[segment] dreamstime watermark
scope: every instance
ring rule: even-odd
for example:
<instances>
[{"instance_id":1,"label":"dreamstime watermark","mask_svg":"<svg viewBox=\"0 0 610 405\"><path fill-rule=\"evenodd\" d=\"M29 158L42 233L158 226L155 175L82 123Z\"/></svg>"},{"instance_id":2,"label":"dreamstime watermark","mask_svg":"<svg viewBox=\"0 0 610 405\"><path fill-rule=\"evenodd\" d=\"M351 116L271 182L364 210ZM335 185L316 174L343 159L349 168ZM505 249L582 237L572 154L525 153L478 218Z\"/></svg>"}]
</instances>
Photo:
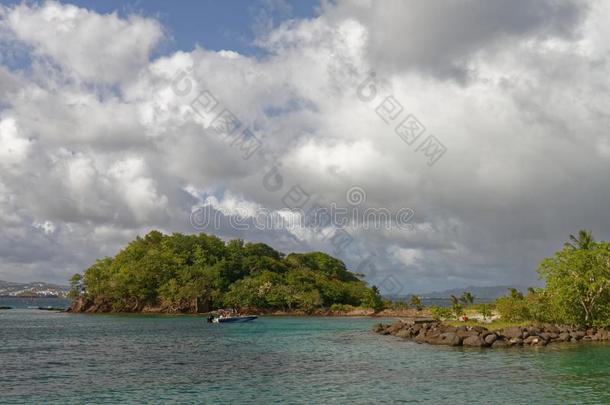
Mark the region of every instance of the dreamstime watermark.
<instances>
[{"instance_id":1,"label":"dreamstime watermark","mask_svg":"<svg viewBox=\"0 0 610 405\"><path fill-rule=\"evenodd\" d=\"M412 114L403 114L404 108L402 104L395 98L393 94L388 95L379 102L374 109L375 113L380 117L383 122L394 127L394 131L408 146L414 146L422 137L426 131L426 127ZM437 137L433 135L429 135L415 146L415 152L422 152L427 159L427 165L432 166L444 155L447 150ZM366 79L359 84L356 92L358 99L367 104L371 103L377 99L378 92L376 75L373 71Z\"/></svg>"},{"instance_id":2,"label":"dreamstime watermark","mask_svg":"<svg viewBox=\"0 0 610 405\"><path fill-rule=\"evenodd\" d=\"M198 119L205 129L211 129L233 147L237 148L242 154L242 159L247 160L256 154L260 159L263 166L272 167L263 175L262 182L263 188L271 193L281 191L284 187L284 178L277 163L264 152L262 141L257 138L250 129L244 127L235 114L221 103L211 90L200 88L193 76L193 68L180 69L174 76L171 82L171 88L175 95L183 98L188 97L190 109L197 114ZM317 231L324 231L321 235L323 241L329 242L333 248L333 253L339 255L352 243L353 238L345 229L313 228ZM294 184L281 196L281 203L288 209L303 209L310 200L312 194L306 191L298 184ZM204 223L206 216L205 210L198 209L191 213L191 224ZM233 225L240 228L244 226L240 216L233 216ZM193 225L196 230L202 227Z\"/></svg>"},{"instance_id":3,"label":"dreamstime watermark","mask_svg":"<svg viewBox=\"0 0 610 405\"><path fill-rule=\"evenodd\" d=\"M308 229L318 236L321 240L329 242L335 254L340 254L353 242L353 238L346 228L369 230L386 230L395 229L411 231L415 228L412 222L416 210L410 208L402 208L392 211L386 208L364 207L366 200L366 192L361 186L352 187L346 191L347 207L336 202L325 205L310 201L311 195L297 185L290 188L282 197L283 209L275 211L264 208L253 209L249 206L238 206L227 210L209 203L192 210L190 219L192 227L197 230L223 230L230 229L243 232L254 230L262 231L277 230L286 230L292 233L299 230Z\"/></svg>"},{"instance_id":4,"label":"dreamstime watermark","mask_svg":"<svg viewBox=\"0 0 610 405\"><path fill-rule=\"evenodd\" d=\"M283 229L290 231L306 228L314 229L331 227L336 228L360 228L364 230L389 230L393 229L406 230L413 230L412 218L415 212L412 208L400 208L394 213L385 208L362 208L356 207L350 208L338 206L334 201L327 207L318 206L307 212L299 208L281 211L274 211L264 208L257 209L253 212L251 208L238 206L229 211L222 208L216 208L211 204L203 205L192 211L191 216L191 224L195 230L221 230L227 227L237 231L257 230L262 231Z\"/></svg>"},{"instance_id":5,"label":"dreamstime watermark","mask_svg":"<svg viewBox=\"0 0 610 405\"><path fill-rule=\"evenodd\" d=\"M228 228L240 231L279 229L295 230L305 228L313 231L321 241L329 244L334 255L342 256L354 240L347 228L378 229L389 229L412 230L415 211L410 208L403 208L393 211L383 208L364 208L367 196L363 188L358 186L351 187L346 193L346 205L333 202L326 204L318 199L314 193L297 183L286 184L281 165L263 146L263 141L228 108L211 89L200 86L193 74L193 67L176 71L171 81L171 89L176 96L186 100L186 104L194 114L195 119L204 129L211 130L229 145L240 153L243 160L248 160L255 156L258 160L257 165L264 170L261 180L262 188L271 194L278 194L282 209L274 211L263 209L253 213L245 208L241 213L239 208L229 213L216 208L209 204L195 208L190 215L191 224L195 230ZM394 130L408 145L413 145L426 130L413 115L408 115ZM423 152L428 159L428 164L433 165L445 152L444 147L433 137L428 137L416 147L416 152ZM398 118L403 108L392 96L387 98L374 110L388 124ZM373 101L377 94L375 82L367 80L358 87L358 97L365 102ZM368 277L381 276L372 260L374 254L369 256L357 266L361 273ZM393 274L384 276L380 286L391 293L402 290L402 286Z\"/></svg>"}]
</instances>

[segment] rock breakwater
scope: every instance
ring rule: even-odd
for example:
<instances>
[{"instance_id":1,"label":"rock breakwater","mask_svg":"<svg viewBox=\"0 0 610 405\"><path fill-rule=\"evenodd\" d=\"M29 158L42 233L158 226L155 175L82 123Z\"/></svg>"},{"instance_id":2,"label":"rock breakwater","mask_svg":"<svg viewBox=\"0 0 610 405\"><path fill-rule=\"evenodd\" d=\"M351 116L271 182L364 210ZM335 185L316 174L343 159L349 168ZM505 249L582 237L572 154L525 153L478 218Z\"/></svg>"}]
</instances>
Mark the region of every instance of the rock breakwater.
<instances>
[{"instance_id":1,"label":"rock breakwater","mask_svg":"<svg viewBox=\"0 0 610 405\"><path fill-rule=\"evenodd\" d=\"M421 343L436 345L501 348L502 347L525 346L544 346L554 343L588 341L610 341L610 328L593 328L581 329L568 326L546 325L512 326L497 330L490 330L481 326L471 326L465 325L455 326L433 321L420 322L415 320L399 320L390 325L376 324L372 330L382 335L391 335Z\"/></svg>"}]
</instances>

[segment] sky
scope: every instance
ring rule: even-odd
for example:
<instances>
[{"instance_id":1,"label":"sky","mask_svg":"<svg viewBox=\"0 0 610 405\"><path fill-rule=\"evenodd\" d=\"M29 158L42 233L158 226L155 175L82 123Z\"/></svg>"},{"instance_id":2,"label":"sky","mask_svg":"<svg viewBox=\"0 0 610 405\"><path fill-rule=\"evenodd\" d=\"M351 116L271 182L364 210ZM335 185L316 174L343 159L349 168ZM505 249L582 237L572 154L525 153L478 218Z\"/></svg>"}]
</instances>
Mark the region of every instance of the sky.
<instances>
[{"instance_id":1,"label":"sky","mask_svg":"<svg viewBox=\"0 0 610 405\"><path fill-rule=\"evenodd\" d=\"M474 285L536 284L538 262L560 249L571 233L590 228L598 239L609 239L610 100L608 94L610 71L610 2L591 0L356 1L290 2L279 0L170 2L160 1L1 2L0 17L0 279L15 281L38 280L65 284L71 274L83 271L98 258L115 255L127 242L156 228L164 232L205 233L266 243L283 252L320 250L335 255L386 293L402 294ZM331 222L307 223L308 214L321 208L337 214Z\"/></svg>"}]
</instances>

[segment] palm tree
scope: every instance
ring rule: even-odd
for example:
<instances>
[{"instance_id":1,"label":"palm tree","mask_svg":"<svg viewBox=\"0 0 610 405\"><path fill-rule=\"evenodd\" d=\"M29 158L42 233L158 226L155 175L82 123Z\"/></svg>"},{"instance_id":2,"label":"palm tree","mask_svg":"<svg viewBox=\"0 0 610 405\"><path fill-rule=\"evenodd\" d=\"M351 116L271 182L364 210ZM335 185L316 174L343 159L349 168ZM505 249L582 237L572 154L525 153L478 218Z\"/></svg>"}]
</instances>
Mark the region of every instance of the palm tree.
<instances>
[{"instance_id":1,"label":"palm tree","mask_svg":"<svg viewBox=\"0 0 610 405\"><path fill-rule=\"evenodd\" d=\"M416 295L412 295L410 299L410 305L414 306L418 311L422 310L423 308L422 304L421 299L420 297Z\"/></svg>"},{"instance_id":2,"label":"palm tree","mask_svg":"<svg viewBox=\"0 0 610 405\"><path fill-rule=\"evenodd\" d=\"M524 297L522 293L518 290L515 288L509 288L510 296L513 299L523 299Z\"/></svg>"},{"instance_id":3,"label":"palm tree","mask_svg":"<svg viewBox=\"0 0 610 405\"><path fill-rule=\"evenodd\" d=\"M455 318L458 319L463 313L463 308L460 302L459 298L454 295L451 295L452 305L452 311Z\"/></svg>"},{"instance_id":4,"label":"palm tree","mask_svg":"<svg viewBox=\"0 0 610 405\"><path fill-rule=\"evenodd\" d=\"M588 250L592 248L595 241L594 237L592 236L592 232L587 230L579 230L578 235L579 236L575 236L570 233L570 240L563 245L574 250Z\"/></svg>"},{"instance_id":5,"label":"palm tree","mask_svg":"<svg viewBox=\"0 0 610 405\"><path fill-rule=\"evenodd\" d=\"M475 298L474 294L473 296L470 292L463 292L462 296L460 300L466 305L473 304Z\"/></svg>"}]
</instances>

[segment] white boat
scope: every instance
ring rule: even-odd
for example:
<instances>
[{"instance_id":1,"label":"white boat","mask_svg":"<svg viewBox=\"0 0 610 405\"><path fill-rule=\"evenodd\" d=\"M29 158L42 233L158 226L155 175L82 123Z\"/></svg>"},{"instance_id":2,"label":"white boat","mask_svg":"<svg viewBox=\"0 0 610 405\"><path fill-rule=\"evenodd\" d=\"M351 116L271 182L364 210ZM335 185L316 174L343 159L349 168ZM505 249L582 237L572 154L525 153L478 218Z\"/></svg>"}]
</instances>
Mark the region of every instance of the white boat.
<instances>
[{"instance_id":1,"label":"white boat","mask_svg":"<svg viewBox=\"0 0 610 405\"><path fill-rule=\"evenodd\" d=\"M257 316L253 315L243 316L222 316L222 315L218 317L214 317L212 320L213 323L227 323L246 322L251 321L257 319Z\"/></svg>"}]
</instances>

